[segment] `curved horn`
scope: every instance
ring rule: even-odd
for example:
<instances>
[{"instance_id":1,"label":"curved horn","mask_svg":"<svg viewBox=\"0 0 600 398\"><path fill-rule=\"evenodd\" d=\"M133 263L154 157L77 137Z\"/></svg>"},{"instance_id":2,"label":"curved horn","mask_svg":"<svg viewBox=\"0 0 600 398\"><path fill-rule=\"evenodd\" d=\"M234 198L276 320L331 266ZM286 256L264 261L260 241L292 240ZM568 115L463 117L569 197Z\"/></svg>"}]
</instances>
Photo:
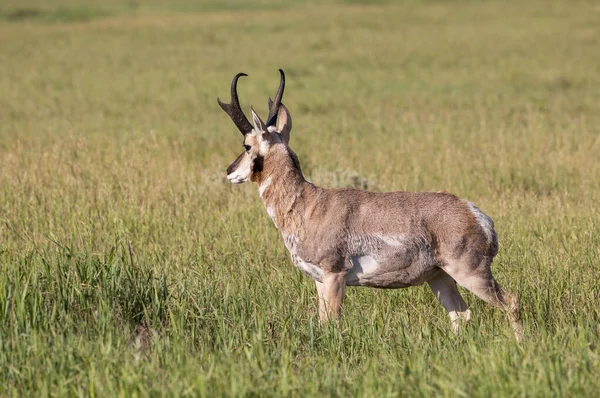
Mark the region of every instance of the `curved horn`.
<instances>
[{"instance_id":1,"label":"curved horn","mask_svg":"<svg viewBox=\"0 0 600 398\"><path fill-rule=\"evenodd\" d=\"M219 97L217 100L220 106L229 116L241 133L245 135L252 131L253 127L244 114L239 103L237 91L237 83L238 79L242 76L248 76L244 73L238 73L233 79L231 85L231 103L227 104L222 102Z\"/></svg>"},{"instance_id":2,"label":"curved horn","mask_svg":"<svg viewBox=\"0 0 600 398\"><path fill-rule=\"evenodd\" d=\"M278 90L276 94L273 102L269 101L270 108L269 115L267 119L266 126L267 128L271 126L275 125L279 109L282 99L285 86L285 75L282 69L279 70L281 76L280 83Z\"/></svg>"}]
</instances>

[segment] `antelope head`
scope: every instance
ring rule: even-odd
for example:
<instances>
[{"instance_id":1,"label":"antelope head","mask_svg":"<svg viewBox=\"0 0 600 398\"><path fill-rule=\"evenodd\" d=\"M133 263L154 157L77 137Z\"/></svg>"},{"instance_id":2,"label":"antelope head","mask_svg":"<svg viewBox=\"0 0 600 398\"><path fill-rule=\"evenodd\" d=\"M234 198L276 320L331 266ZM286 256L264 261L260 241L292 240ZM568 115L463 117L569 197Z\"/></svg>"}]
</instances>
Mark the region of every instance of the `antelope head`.
<instances>
[{"instance_id":1,"label":"antelope head","mask_svg":"<svg viewBox=\"0 0 600 398\"><path fill-rule=\"evenodd\" d=\"M273 147L278 144L288 145L291 128L291 118L287 109L281 102L285 86L285 76L283 71L279 69L281 78L279 87L273 101L269 97L269 113L266 124L253 109L251 109L253 124L248 121L241 108L237 92L237 84L239 77L248 76L244 73L238 73L233 79L231 85L231 100L229 104L224 103L218 98L219 105L229 116L243 136L243 144L244 150L227 169L227 178L234 184L239 184L248 181L257 181L256 176L262 172L265 159Z\"/></svg>"}]
</instances>

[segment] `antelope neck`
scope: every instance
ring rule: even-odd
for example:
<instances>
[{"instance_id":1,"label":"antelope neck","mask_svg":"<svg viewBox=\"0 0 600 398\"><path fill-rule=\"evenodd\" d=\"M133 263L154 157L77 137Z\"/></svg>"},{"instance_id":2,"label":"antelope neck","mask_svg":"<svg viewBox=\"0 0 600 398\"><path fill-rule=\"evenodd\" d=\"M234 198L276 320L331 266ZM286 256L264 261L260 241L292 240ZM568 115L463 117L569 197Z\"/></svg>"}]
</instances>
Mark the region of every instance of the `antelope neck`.
<instances>
[{"instance_id":1,"label":"antelope neck","mask_svg":"<svg viewBox=\"0 0 600 398\"><path fill-rule=\"evenodd\" d=\"M313 185L306 181L292 153L285 151L277 150L265 157L264 168L260 176L257 180L259 191L265 207L273 219L276 225L280 229L286 229L286 218L294 213L302 212L299 207L297 210L297 204L305 198L307 192L316 188Z\"/></svg>"}]
</instances>

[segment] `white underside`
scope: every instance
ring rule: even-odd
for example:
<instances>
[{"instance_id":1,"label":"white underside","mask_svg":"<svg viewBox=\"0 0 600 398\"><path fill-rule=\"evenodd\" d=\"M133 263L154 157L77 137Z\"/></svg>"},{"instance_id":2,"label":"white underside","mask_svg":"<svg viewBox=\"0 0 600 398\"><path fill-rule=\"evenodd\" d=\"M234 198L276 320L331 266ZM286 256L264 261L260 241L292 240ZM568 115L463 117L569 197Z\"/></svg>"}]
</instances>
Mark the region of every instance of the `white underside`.
<instances>
[{"instance_id":1,"label":"white underside","mask_svg":"<svg viewBox=\"0 0 600 398\"><path fill-rule=\"evenodd\" d=\"M358 257L352 257L351 259L352 267L348 273L360 277L361 275L373 273L378 269L378 265L376 261L373 257L369 256L362 256Z\"/></svg>"},{"instance_id":2,"label":"white underside","mask_svg":"<svg viewBox=\"0 0 600 398\"><path fill-rule=\"evenodd\" d=\"M316 265L305 262L302 260L298 259L295 265L306 274L312 278L319 281L323 279L322 278L323 274L324 274L322 269Z\"/></svg>"},{"instance_id":3,"label":"white underside","mask_svg":"<svg viewBox=\"0 0 600 398\"><path fill-rule=\"evenodd\" d=\"M346 279L356 279L360 280L362 275L366 275L376 273L378 265L374 258L370 256L363 256L359 257L352 257L351 259L352 267L346 275ZM314 264L308 263L300 259L298 259L295 264L299 269L312 278L320 281L324 273L320 267Z\"/></svg>"}]
</instances>

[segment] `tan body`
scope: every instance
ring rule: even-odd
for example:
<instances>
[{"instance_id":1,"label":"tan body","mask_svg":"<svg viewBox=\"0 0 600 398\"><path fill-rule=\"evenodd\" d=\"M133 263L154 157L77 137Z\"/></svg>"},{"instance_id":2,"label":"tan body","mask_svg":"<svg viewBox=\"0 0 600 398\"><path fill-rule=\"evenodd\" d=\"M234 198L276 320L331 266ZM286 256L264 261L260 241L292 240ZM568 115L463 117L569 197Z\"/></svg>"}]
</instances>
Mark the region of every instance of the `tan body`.
<instances>
[{"instance_id":1,"label":"tan body","mask_svg":"<svg viewBox=\"0 0 600 398\"><path fill-rule=\"evenodd\" d=\"M244 145L247 149L228 169L228 177L234 184L250 180L256 182L266 209L282 236L294 264L315 281L319 295L319 312L321 320L336 319L340 316L346 286L366 286L378 288L402 288L428 283L436 296L449 313L456 332L459 319L470 320L470 311L457 290L456 282L486 301L508 312L516 335L520 336L522 328L520 321L518 299L504 291L492 277L490 265L499 248L492 220L471 203L448 193L421 193L399 192L377 193L351 189L326 189L317 187L304 179L296 154L288 147L291 119L286 107L279 104L277 126L266 126L253 110L254 128L244 134Z\"/></svg>"}]
</instances>

